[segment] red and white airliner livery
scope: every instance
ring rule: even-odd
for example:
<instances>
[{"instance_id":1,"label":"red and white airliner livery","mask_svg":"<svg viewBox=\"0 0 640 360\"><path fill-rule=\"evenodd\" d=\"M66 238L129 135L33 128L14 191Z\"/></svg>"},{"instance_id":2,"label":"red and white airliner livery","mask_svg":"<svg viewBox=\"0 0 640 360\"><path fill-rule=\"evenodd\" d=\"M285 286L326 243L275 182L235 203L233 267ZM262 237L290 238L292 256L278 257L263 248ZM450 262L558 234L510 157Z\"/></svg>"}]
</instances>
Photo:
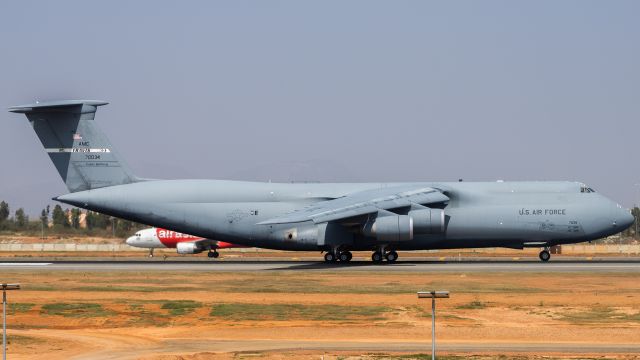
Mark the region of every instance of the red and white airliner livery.
<instances>
[{"instance_id":1,"label":"red and white airliner livery","mask_svg":"<svg viewBox=\"0 0 640 360\"><path fill-rule=\"evenodd\" d=\"M176 248L178 254L196 254L208 249L208 256L211 258L217 258L219 254L216 249L235 248L246 247L225 242L208 239L194 236L160 228L148 228L137 232L126 240L126 244L135 247L150 249L149 256L152 257L154 248Z\"/></svg>"}]
</instances>

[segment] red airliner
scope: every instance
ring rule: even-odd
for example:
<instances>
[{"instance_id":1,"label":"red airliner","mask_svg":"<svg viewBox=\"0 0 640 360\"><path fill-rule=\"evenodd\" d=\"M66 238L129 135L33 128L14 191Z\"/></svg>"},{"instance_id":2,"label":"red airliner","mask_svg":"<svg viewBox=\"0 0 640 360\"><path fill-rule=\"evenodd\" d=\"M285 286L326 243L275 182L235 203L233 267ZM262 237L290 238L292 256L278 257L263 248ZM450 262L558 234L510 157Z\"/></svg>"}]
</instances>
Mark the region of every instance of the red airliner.
<instances>
[{"instance_id":1,"label":"red airliner","mask_svg":"<svg viewBox=\"0 0 640 360\"><path fill-rule=\"evenodd\" d=\"M176 248L178 254L196 254L208 250L208 256L211 258L217 258L219 254L216 249L239 248L246 247L225 242L204 238L160 228L148 228L137 232L126 240L126 244L135 247L146 248L150 249L149 256L152 257L154 248Z\"/></svg>"}]
</instances>

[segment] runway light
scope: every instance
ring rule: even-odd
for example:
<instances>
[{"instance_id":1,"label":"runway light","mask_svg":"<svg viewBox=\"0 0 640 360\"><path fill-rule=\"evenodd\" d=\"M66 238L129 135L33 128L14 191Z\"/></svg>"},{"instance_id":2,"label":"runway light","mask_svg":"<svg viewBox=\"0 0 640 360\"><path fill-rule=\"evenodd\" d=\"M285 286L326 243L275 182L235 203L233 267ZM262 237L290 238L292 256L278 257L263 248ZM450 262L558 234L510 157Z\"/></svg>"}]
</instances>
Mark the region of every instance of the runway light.
<instances>
[{"instance_id":1,"label":"runway light","mask_svg":"<svg viewBox=\"0 0 640 360\"><path fill-rule=\"evenodd\" d=\"M6 310L7 302L6 291L9 290L20 290L20 284L10 284L2 283L4 284L0 284L3 291L3 360L6 360L6 351L7 347L6 345L7 341L6 336Z\"/></svg>"},{"instance_id":2,"label":"runway light","mask_svg":"<svg viewBox=\"0 0 640 360\"><path fill-rule=\"evenodd\" d=\"M431 291L427 292L417 292L418 298L421 299L428 298L432 299L432 360L435 360L436 346L435 329L436 299L437 298L450 298L449 291Z\"/></svg>"}]
</instances>

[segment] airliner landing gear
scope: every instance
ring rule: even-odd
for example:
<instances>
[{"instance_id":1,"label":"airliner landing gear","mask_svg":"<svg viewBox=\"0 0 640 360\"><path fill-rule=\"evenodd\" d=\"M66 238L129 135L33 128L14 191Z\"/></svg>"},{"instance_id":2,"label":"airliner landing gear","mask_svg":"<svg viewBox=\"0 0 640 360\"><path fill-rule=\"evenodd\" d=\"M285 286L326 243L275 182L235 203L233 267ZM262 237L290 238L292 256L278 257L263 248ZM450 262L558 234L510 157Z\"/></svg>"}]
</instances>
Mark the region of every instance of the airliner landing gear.
<instances>
[{"instance_id":1,"label":"airliner landing gear","mask_svg":"<svg viewBox=\"0 0 640 360\"><path fill-rule=\"evenodd\" d=\"M336 246L331 250L326 252L324 256L325 262L330 263L334 263L339 261L344 263L351 261L352 257L352 253L347 250L340 250L340 246Z\"/></svg>"},{"instance_id":2,"label":"airliner landing gear","mask_svg":"<svg viewBox=\"0 0 640 360\"><path fill-rule=\"evenodd\" d=\"M546 247L539 253L539 257L541 261L546 262L550 260L551 255L548 249L548 247Z\"/></svg>"},{"instance_id":3,"label":"airliner landing gear","mask_svg":"<svg viewBox=\"0 0 640 360\"><path fill-rule=\"evenodd\" d=\"M207 255L210 258L217 258L219 257L219 253L218 252L214 250L210 250Z\"/></svg>"},{"instance_id":4,"label":"airliner landing gear","mask_svg":"<svg viewBox=\"0 0 640 360\"><path fill-rule=\"evenodd\" d=\"M334 252L327 252L326 254L325 252L324 258L325 262L330 263L336 262L337 260L337 258Z\"/></svg>"},{"instance_id":5,"label":"airliner landing gear","mask_svg":"<svg viewBox=\"0 0 640 360\"><path fill-rule=\"evenodd\" d=\"M151 258L154 256L153 251L154 253L154 248L150 248L149 252L148 257Z\"/></svg>"},{"instance_id":6,"label":"airliner landing gear","mask_svg":"<svg viewBox=\"0 0 640 360\"><path fill-rule=\"evenodd\" d=\"M352 257L352 256L351 252L347 251L342 251L338 257L338 258L340 261L341 262L347 262L351 261Z\"/></svg>"},{"instance_id":7,"label":"airliner landing gear","mask_svg":"<svg viewBox=\"0 0 640 360\"><path fill-rule=\"evenodd\" d=\"M391 263L395 262L397 260L398 256L397 252L393 251L390 251L385 254L385 256L386 260Z\"/></svg>"},{"instance_id":8,"label":"airliner landing gear","mask_svg":"<svg viewBox=\"0 0 640 360\"><path fill-rule=\"evenodd\" d=\"M372 255L372 261L375 263L381 263L385 260L390 263L391 263L395 262L398 258L398 256L397 252L393 250L389 251L385 251L384 249L379 249L381 250L376 250Z\"/></svg>"}]
</instances>

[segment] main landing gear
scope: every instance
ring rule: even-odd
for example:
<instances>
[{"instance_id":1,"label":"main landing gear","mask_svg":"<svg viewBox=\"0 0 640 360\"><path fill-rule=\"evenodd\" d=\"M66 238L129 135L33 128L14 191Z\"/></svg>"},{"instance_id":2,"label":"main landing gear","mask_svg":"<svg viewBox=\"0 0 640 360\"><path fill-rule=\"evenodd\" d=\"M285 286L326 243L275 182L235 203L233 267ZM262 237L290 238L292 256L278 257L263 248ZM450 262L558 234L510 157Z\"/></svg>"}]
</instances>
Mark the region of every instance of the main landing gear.
<instances>
[{"instance_id":1,"label":"main landing gear","mask_svg":"<svg viewBox=\"0 0 640 360\"><path fill-rule=\"evenodd\" d=\"M206 255L210 258L217 258L219 257L219 253L215 250L209 250L208 254Z\"/></svg>"},{"instance_id":2,"label":"main landing gear","mask_svg":"<svg viewBox=\"0 0 640 360\"><path fill-rule=\"evenodd\" d=\"M551 255L548 247L546 247L539 253L539 257L541 261L546 262L550 260Z\"/></svg>"},{"instance_id":3,"label":"main landing gear","mask_svg":"<svg viewBox=\"0 0 640 360\"><path fill-rule=\"evenodd\" d=\"M398 256L397 252L392 250L387 252L381 251L383 250L377 250L379 251L375 251L372 255L372 261L375 263L382 263L385 258L387 262L391 263L395 262L398 258Z\"/></svg>"},{"instance_id":4,"label":"main landing gear","mask_svg":"<svg viewBox=\"0 0 640 360\"><path fill-rule=\"evenodd\" d=\"M332 251L325 253L324 258L325 262L330 263L334 263L339 261L342 262L346 262L344 263L351 261L352 257L352 253L349 251Z\"/></svg>"}]
</instances>

